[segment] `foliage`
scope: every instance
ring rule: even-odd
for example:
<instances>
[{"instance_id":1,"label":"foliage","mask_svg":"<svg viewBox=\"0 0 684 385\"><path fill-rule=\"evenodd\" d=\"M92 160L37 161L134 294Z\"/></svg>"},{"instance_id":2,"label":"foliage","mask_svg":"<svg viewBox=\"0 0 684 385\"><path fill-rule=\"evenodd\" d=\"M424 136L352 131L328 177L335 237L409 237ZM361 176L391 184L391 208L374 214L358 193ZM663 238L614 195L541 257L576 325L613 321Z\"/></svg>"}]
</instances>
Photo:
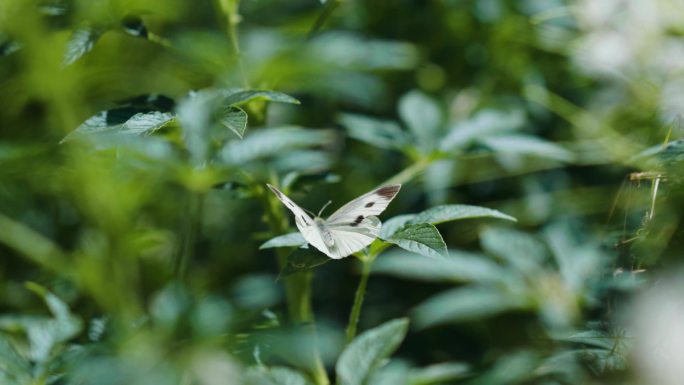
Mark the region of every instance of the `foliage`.
<instances>
[{"instance_id":1,"label":"foliage","mask_svg":"<svg viewBox=\"0 0 684 385\"><path fill-rule=\"evenodd\" d=\"M0 383L9 385L230 384L270 385L611 384L678 384L684 374L676 358L682 356L681 263L682 128L680 121L684 7L668 0L544 1L328 1L33 0L2 0L0 10ZM332 260L308 245L266 183L276 186L307 210L321 207L329 198L335 207L380 185L402 184L401 192L382 215L381 235L367 248L342 260Z\"/></svg>"}]
</instances>

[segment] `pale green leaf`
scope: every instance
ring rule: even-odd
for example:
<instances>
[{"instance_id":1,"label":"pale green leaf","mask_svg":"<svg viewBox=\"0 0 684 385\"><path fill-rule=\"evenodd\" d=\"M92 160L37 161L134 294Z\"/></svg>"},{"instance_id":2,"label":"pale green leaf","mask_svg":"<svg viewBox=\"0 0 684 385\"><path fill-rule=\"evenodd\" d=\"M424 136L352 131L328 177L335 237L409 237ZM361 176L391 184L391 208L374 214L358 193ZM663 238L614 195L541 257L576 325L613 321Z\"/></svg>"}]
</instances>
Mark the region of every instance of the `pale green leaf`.
<instances>
[{"instance_id":1,"label":"pale green leaf","mask_svg":"<svg viewBox=\"0 0 684 385\"><path fill-rule=\"evenodd\" d=\"M398 347L403 340L408 330L408 319L395 319L363 333L357 337L345 348L337 362L336 367L336 371L339 385L364 385L368 379Z\"/></svg>"},{"instance_id":2,"label":"pale green leaf","mask_svg":"<svg viewBox=\"0 0 684 385\"><path fill-rule=\"evenodd\" d=\"M503 132L516 130L525 124L526 120L525 116L522 111L518 110L507 111L489 110L484 110L477 113L469 119L455 123L449 127L449 131L445 138L440 142L440 150L447 152L465 148L472 144L475 140Z\"/></svg>"},{"instance_id":3,"label":"pale green leaf","mask_svg":"<svg viewBox=\"0 0 684 385\"><path fill-rule=\"evenodd\" d=\"M301 104L298 100L286 94L280 92L268 90L255 90L233 89L228 89L222 90L224 98L222 103L227 106L239 106L247 103L253 100L263 100L275 102L294 104Z\"/></svg>"},{"instance_id":4,"label":"pale green leaf","mask_svg":"<svg viewBox=\"0 0 684 385\"><path fill-rule=\"evenodd\" d=\"M408 127L417 142L417 147L424 152L428 152L434 149L438 139L443 117L440 107L433 99L418 91L411 91L402 97L399 102L399 114Z\"/></svg>"},{"instance_id":5,"label":"pale green leaf","mask_svg":"<svg viewBox=\"0 0 684 385\"><path fill-rule=\"evenodd\" d=\"M311 383L306 376L296 370L285 367L273 367L269 368L263 367L255 367L247 369L244 380L244 385L311 385Z\"/></svg>"},{"instance_id":6,"label":"pale green leaf","mask_svg":"<svg viewBox=\"0 0 684 385\"><path fill-rule=\"evenodd\" d=\"M570 151L559 145L530 135L516 134L510 134L506 135L500 135L483 138L478 141L488 147L498 154L510 154L534 156L544 158L566 162L569 162L575 159L575 155Z\"/></svg>"},{"instance_id":7,"label":"pale green leaf","mask_svg":"<svg viewBox=\"0 0 684 385\"><path fill-rule=\"evenodd\" d=\"M62 142L77 136L106 133L116 133L138 135L148 135L170 123L175 119L174 115L170 113L155 111L144 113L135 113L129 117L122 121L121 117L125 115L127 111L133 111L128 108L119 108L111 110L102 111L88 119L75 130L64 138Z\"/></svg>"},{"instance_id":8,"label":"pale green leaf","mask_svg":"<svg viewBox=\"0 0 684 385\"><path fill-rule=\"evenodd\" d=\"M293 232L291 233L275 237L262 244L258 249L264 249L282 247L291 247L295 246L298 247L303 245L307 243L300 232Z\"/></svg>"},{"instance_id":9,"label":"pale green leaf","mask_svg":"<svg viewBox=\"0 0 684 385\"><path fill-rule=\"evenodd\" d=\"M67 66L75 62L88 52L91 51L97 41L104 32L91 27L81 27L81 28L74 30L66 45L66 50L63 59L63 65Z\"/></svg>"},{"instance_id":10,"label":"pale green leaf","mask_svg":"<svg viewBox=\"0 0 684 385\"><path fill-rule=\"evenodd\" d=\"M426 259L421 255L411 253L401 250L391 250L385 253L373 264L373 272L404 278L432 282L498 282L503 281L507 273L500 266L483 256L455 250L450 250L449 255L439 259Z\"/></svg>"},{"instance_id":11,"label":"pale green leaf","mask_svg":"<svg viewBox=\"0 0 684 385\"><path fill-rule=\"evenodd\" d=\"M429 257L436 258L442 258L447 255L447 250L446 245L441 235L434 225L426 223L420 224L413 224L403 227L389 238L385 241L395 244L403 249Z\"/></svg>"},{"instance_id":12,"label":"pale green leaf","mask_svg":"<svg viewBox=\"0 0 684 385\"><path fill-rule=\"evenodd\" d=\"M427 300L414 309L413 313L416 324L419 328L424 328L447 323L479 319L488 317L521 307L521 299L504 293L496 288L476 286L470 286L448 290Z\"/></svg>"},{"instance_id":13,"label":"pale green leaf","mask_svg":"<svg viewBox=\"0 0 684 385\"><path fill-rule=\"evenodd\" d=\"M345 127L348 136L376 147L388 149L401 149L409 143L410 139L408 134L404 131L394 122L375 119L361 115L351 114L342 114L339 119L340 123Z\"/></svg>"},{"instance_id":14,"label":"pale green leaf","mask_svg":"<svg viewBox=\"0 0 684 385\"><path fill-rule=\"evenodd\" d=\"M507 262L519 271L531 274L535 274L544 268L544 265L548 258L548 252L545 244L539 239L534 236L514 229L495 227L487 227L481 234L480 238L482 247L486 252Z\"/></svg>"},{"instance_id":15,"label":"pale green leaf","mask_svg":"<svg viewBox=\"0 0 684 385\"><path fill-rule=\"evenodd\" d=\"M412 385L422 385L441 384L464 378L470 374L470 367L468 364L457 362L448 362L444 363L435 364L425 367L411 370L409 383Z\"/></svg>"},{"instance_id":16,"label":"pale green leaf","mask_svg":"<svg viewBox=\"0 0 684 385\"><path fill-rule=\"evenodd\" d=\"M248 116L246 112L239 107L231 106L232 107L227 107L223 115L220 120L221 124L235 133L238 137L242 138L247 127Z\"/></svg>"},{"instance_id":17,"label":"pale green leaf","mask_svg":"<svg viewBox=\"0 0 684 385\"><path fill-rule=\"evenodd\" d=\"M426 223L435 224L458 220L478 218L491 218L508 220L513 221L517 220L513 217L499 211L483 207L467 205L451 204L453 205L442 205L433 207L415 215L409 222L412 224Z\"/></svg>"}]
</instances>

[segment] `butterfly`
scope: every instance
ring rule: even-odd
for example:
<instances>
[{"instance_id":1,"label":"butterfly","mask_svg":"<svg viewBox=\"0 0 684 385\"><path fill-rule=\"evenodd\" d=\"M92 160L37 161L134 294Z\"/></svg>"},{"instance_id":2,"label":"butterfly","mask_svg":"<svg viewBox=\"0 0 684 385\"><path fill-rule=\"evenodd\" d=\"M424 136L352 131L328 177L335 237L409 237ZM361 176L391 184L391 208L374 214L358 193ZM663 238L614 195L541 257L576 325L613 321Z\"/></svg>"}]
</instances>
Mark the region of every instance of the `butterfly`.
<instances>
[{"instance_id":1,"label":"butterfly","mask_svg":"<svg viewBox=\"0 0 684 385\"><path fill-rule=\"evenodd\" d=\"M295 224L307 242L331 258L340 259L361 250L373 242L380 235L381 222L377 216L384 211L400 190L401 184L384 186L369 192L351 201L337 210L326 219L321 218L320 214L330 202L325 205L318 214L312 218L300 207L284 194L272 185L266 184L277 197L295 216Z\"/></svg>"}]
</instances>

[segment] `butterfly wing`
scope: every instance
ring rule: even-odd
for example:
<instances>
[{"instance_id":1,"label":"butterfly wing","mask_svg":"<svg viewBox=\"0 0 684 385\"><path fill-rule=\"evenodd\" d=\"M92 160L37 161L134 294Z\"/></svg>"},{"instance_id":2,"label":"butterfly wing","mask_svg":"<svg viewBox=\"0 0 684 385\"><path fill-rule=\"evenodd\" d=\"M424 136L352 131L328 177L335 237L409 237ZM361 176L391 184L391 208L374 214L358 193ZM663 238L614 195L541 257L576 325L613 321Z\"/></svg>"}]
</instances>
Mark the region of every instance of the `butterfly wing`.
<instances>
[{"instance_id":1,"label":"butterfly wing","mask_svg":"<svg viewBox=\"0 0 684 385\"><path fill-rule=\"evenodd\" d=\"M266 184L269 188L284 205L294 214L295 220L295 224L307 242L315 247L322 252L332 257L331 253L327 246L323 235L314 221L306 212L283 193L272 185Z\"/></svg>"},{"instance_id":2,"label":"butterfly wing","mask_svg":"<svg viewBox=\"0 0 684 385\"><path fill-rule=\"evenodd\" d=\"M400 190L401 184L382 186L351 201L333 213L326 221L327 225L332 227L339 226L359 227L364 220L370 216L376 216L384 211Z\"/></svg>"},{"instance_id":3,"label":"butterfly wing","mask_svg":"<svg viewBox=\"0 0 684 385\"><path fill-rule=\"evenodd\" d=\"M327 229L329 232L333 241L333 245L330 249L330 257L336 259L342 258L361 250L369 245L379 236L381 224L380 220L375 216L368 216L359 223L354 226L347 224L338 224L328 225Z\"/></svg>"}]
</instances>

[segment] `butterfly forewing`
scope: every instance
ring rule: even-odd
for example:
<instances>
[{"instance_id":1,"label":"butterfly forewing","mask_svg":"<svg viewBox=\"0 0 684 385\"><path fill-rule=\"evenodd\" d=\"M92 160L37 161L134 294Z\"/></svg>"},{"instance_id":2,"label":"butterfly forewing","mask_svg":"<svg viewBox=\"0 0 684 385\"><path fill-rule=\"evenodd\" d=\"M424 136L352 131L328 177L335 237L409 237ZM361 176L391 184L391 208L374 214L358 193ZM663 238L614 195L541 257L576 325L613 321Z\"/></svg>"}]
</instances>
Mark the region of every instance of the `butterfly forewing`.
<instances>
[{"instance_id":1,"label":"butterfly forewing","mask_svg":"<svg viewBox=\"0 0 684 385\"><path fill-rule=\"evenodd\" d=\"M343 225L348 225L352 227L357 227L366 218L370 216L376 216L384 211L400 190L401 184L395 184L381 187L365 194L351 201L332 214L326 221L330 226Z\"/></svg>"}]
</instances>

